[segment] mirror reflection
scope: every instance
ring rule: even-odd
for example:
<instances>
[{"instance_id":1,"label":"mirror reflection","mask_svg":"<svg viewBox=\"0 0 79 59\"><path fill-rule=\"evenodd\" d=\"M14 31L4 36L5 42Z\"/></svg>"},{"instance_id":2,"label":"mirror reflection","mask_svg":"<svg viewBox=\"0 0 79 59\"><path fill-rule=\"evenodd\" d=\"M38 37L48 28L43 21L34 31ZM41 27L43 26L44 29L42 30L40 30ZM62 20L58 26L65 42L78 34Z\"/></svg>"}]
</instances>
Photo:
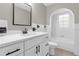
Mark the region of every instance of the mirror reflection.
<instances>
[{"instance_id":1,"label":"mirror reflection","mask_svg":"<svg viewBox=\"0 0 79 59\"><path fill-rule=\"evenodd\" d=\"M16 3L14 4L13 5L13 24L15 25L26 26L30 26L31 24L31 6L26 3Z\"/></svg>"}]
</instances>

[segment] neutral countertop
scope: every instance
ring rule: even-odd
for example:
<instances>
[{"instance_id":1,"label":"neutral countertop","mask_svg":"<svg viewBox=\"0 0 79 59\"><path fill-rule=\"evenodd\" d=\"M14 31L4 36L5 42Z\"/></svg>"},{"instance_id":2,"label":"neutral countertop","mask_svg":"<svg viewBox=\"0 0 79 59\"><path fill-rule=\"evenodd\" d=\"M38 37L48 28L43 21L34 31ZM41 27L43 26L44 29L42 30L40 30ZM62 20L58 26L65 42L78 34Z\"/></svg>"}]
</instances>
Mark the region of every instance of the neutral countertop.
<instances>
[{"instance_id":1,"label":"neutral countertop","mask_svg":"<svg viewBox=\"0 0 79 59\"><path fill-rule=\"evenodd\" d=\"M1 36L0 39L0 47L2 47L8 45L13 44L19 41L29 40L29 38L33 38L34 37L44 35L48 33L46 32L31 32L33 33L23 34L8 34L4 36Z\"/></svg>"}]
</instances>

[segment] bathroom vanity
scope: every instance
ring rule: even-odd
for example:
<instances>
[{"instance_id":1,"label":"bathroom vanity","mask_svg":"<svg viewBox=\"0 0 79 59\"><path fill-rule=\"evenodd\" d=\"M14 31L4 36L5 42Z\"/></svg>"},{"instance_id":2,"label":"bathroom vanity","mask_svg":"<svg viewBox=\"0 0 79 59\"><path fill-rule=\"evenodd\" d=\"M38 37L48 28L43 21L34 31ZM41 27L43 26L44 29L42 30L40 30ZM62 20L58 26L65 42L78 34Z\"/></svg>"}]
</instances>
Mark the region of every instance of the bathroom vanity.
<instances>
[{"instance_id":1,"label":"bathroom vanity","mask_svg":"<svg viewBox=\"0 0 79 59\"><path fill-rule=\"evenodd\" d=\"M25 35L21 34L10 34L12 35L8 34L2 37L0 37L0 56L44 56L48 55L49 51L48 41L49 41L48 37L48 33L46 32L31 32L33 33L23 34Z\"/></svg>"}]
</instances>

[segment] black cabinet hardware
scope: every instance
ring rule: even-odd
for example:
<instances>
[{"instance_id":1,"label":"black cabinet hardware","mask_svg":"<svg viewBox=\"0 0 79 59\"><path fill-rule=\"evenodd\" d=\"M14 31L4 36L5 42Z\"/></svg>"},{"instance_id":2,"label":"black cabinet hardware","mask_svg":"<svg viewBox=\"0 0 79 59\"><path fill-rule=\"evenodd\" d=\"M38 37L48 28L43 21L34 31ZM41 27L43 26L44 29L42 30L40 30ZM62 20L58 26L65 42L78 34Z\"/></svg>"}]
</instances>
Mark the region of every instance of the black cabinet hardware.
<instances>
[{"instance_id":1,"label":"black cabinet hardware","mask_svg":"<svg viewBox=\"0 0 79 59\"><path fill-rule=\"evenodd\" d=\"M40 44L38 47L38 52L40 52Z\"/></svg>"},{"instance_id":2,"label":"black cabinet hardware","mask_svg":"<svg viewBox=\"0 0 79 59\"><path fill-rule=\"evenodd\" d=\"M11 52L8 52L6 55L6 56L19 51L21 49L17 49Z\"/></svg>"},{"instance_id":3,"label":"black cabinet hardware","mask_svg":"<svg viewBox=\"0 0 79 59\"><path fill-rule=\"evenodd\" d=\"M40 45L36 46L36 53L37 55L40 51Z\"/></svg>"},{"instance_id":4,"label":"black cabinet hardware","mask_svg":"<svg viewBox=\"0 0 79 59\"><path fill-rule=\"evenodd\" d=\"M36 54L38 54L38 47L36 45Z\"/></svg>"}]
</instances>

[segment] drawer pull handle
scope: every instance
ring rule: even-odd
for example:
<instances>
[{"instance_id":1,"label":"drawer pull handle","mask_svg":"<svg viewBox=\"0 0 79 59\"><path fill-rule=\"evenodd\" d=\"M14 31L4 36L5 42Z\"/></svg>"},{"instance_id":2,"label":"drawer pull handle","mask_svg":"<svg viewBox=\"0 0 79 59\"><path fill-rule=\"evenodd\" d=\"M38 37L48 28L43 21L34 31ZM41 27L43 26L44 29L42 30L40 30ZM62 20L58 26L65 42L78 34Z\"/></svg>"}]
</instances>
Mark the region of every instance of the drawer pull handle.
<instances>
[{"instance_id":1,"label":"drawer pull handle","mask_svg":"<svg viewBox=\"0 0 79 59\"><path fill-rule=\"evenodd\" d=\"M38 47L36 47L36 54L38 54Z\"/></svg>"},{"instance_id":2,"label":"drawer pull handle","mask_svg":"<svg viewBox=\"0 0 79 59\"><path fill-rule=\"evenodd\" d=\"M6 55L6 56L19 51L21 49L17 49L11 52L8 52Z\"/></svg>"},{"instance_id":3,"label":"drawer pull handle","mask_svg":"<svg viewBox=\"0 0 79 59\"><path fill-rule=\"evenodd\" d=\"M36 53L37 55L40 51L40 46L39 44L36 48Z\"/></svg>"},{"instance_id":4,"label":"drawer pull handle","mask_svg":"<svg viewBox=\"0 0 79 59\"><path fill-rule=\"evenodd\" d=\"M38 52L40 52L40 44L38 47Z\"/></svg>"}]
</instances>

